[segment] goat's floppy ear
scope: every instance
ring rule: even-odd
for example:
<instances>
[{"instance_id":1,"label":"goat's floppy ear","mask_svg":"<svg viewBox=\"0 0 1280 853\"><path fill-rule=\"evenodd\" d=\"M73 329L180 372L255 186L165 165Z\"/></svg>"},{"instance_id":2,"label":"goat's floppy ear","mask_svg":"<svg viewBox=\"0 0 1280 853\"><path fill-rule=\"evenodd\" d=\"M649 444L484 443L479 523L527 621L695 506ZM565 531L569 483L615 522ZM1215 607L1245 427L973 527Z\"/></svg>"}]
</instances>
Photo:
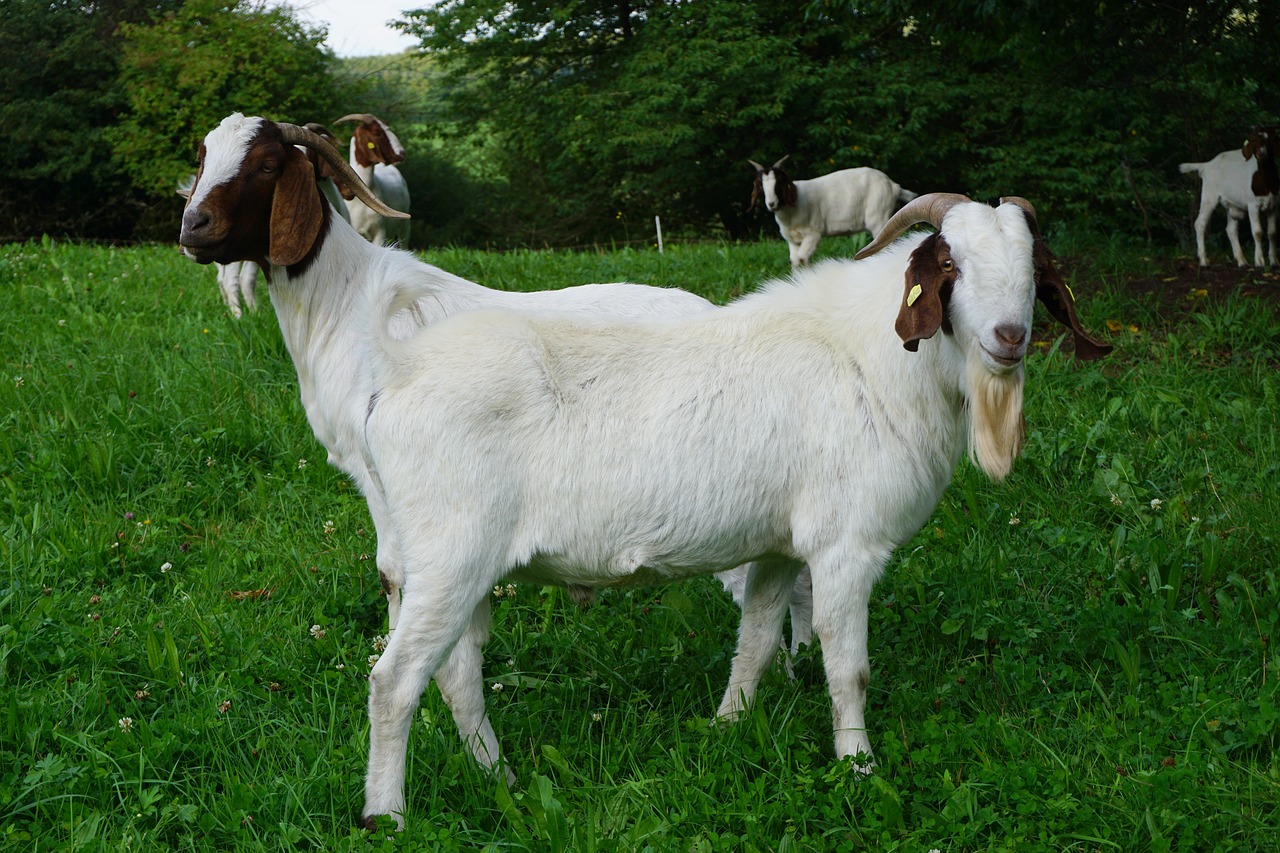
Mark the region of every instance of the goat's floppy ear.
<instances>
[{"instance_id":1,"label":"goat's floppy ear","mask_svg":"<svg viewBox=\"0 0 1280 853\"><path fill-rule=\"evenodd\" d=\"M289 152L282 165L282 172L275 186L269 230L270 238L268 260L272 265L289 266L298 263L309 253L319 234L323 221L323 213L321 197L316 185L315 173L309 159L290 145Z\"/></svg>"},{"instance_id":2,"label":"goat's floppy ear","mask_svg":"<svg viewBox=\"0 0 1280 853\"><path fill-rule=\"evenodd\" d=\"M947 242L940 234L935 233L929 236L912 252L906 273L903 299L895 324L895 330L903 341L905 350L917 352L920 340L932 337L941 327L946 334L952 331L946 313L946 304L957 273Z\"/></svg>"},{"instance_id":3,"label":"goat's floppy ear","mask_svg":"<svg viewBox=\"0 0 1280 853\"><path fill-rule=\"evenodd\" d=\"M1036 298L1042 302L1053 317L1072 330L1076 356L1082 360L1091 360L1110 354L1113 346L1095 340L1086 333L1079 322L1074 307L1074 296L1058 270L1053 257L1039 231L1038 224L1029 204L1025 200L1014 198L1002 198L1001 202L1015 203L1022 208L1030 232L1033 238L1033 262L1036 286Z\"/></svg>"},{"instance_id":4,"label":"goat's floppy ear","mask_svg":"<svg viewBox=\"0 0 1280 853\"><path fill-rule=\"evenodd\" d=\"M793 180L785 173L775 167L775 172L777 176L776 191L781 206L796 206L798 199L798 190Z\"/></svg>"},{"instance_id":5,"label":"goat's floppy ear","mask_svg":"<svg viewBox=\"0 0 1280 853\"><path fill-rule=\"evenodd\" d=\"M1109 354L1114 347L1094 339L1087 334L1079 323L1074 307L1074 297L1054 263L1053 258L1042 238L1037 236L1034 244L1033 257L1036 273L1036 296L1046 307L1053 318L1072 330L1076 357L1082 360L1092 360Z\"/></svg>"}]
</instances>

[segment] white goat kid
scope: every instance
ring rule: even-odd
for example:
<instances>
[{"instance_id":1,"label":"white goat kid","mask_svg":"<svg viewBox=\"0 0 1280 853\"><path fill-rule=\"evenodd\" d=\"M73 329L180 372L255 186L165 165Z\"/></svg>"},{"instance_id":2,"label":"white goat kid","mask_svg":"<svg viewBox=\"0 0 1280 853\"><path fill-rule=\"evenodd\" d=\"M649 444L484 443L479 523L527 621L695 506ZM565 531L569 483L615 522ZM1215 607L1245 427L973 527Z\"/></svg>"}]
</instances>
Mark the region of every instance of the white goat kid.
<instances>
[{"instance_id":1,"label":"white goat kid","mask_svg":"<svg viewBox=\"0 0 1280 853\"><path fill-rule=\"evenodd\" d=\"M406 252L372 246L322 203L305 179L309 161L290 152L294 143L330 159L341 181L387 215L398 215L373 197L335 150L299 128L233 114L205 138L201 153L201 169L184 216L181 243L187 256L201 263L254 259L268 271L269 291L285 341L296 366L307 420L335 466L347 473L366 496L378 539L376 563L387 599L389 628L397 628L403 573L391 523L362 448L367 405L373 390L363 306L367 291L395 285L416 287L422 297L393 320L399 335L454 313L481 307L509 307L523 311L555 312L582 311L614 316L675 317L707 310L712 303L682 290L623 284L601 284L534 293L497 292L420 262ZM499 762L498 746L484 713L479 650L486 636L480 629L466 642L459 643L438 681L463 736L479 761L490 767ZM811 631L804 589L798 589L792 611L792 647L809 642ZM740 586L738 569L721 578L726 587ZM487 622L487 601L478 619Z\"/></svg>"},{"instance_id":2,"label":"white goat kid","mask_svg":"<svg viewBox=\"0 0 1280 853\"><path fill-rule=\"evenodd\" d=\"M349 162L353 170L372 191L373 195L389 207L397 210L409 211L410 197L407 182L395 164L405 160L405 149L396 136L384 122L370 114L351 114L336 120L340 122L358 122L350 142ZM351 222L357 231L374 245L407 244L409 233L409 220L390 218L380 214L359 198L347 196Z\"/></svg>"},{"instance_id":3,"label":"white goat kid","mask_svg":"<svg viewBox=\"0 0 1280 853\"><path fill-rule=\"evenodd\" d=\"M781 167L789 155L767 168L754 161L748 161L757 170L749 210L762 198L766 206L774 215L780 231L789 246L791 266L795 268L809 264L822 236L843 236L865 231L876 235L900 205L915 198L916 194L902 188L881 171L867 167L842 170L809 180L792 180Z\"/></svg>"},{"instance_id":4,"label":"white goat kid","mask_svg":"<svg viewBox=\"0 0 1280 853\"><path fill-rule=\"evenodd\" d=\"M1238 267L1248 267L1239 237L1239 225L1247 216L1255 245L1254 266L1264 267L1264 241L1268 246L1271 267L1280 264L1277 243L1277 221L1280 216L1280 173L1275 160L1276 146L1280 141L1275 128L1252 128L1241 149L1221 152L1208 162L1179 164L1181 173L1197 172L1202 180L1200 207L1194 223L1199 263L1202 267L1208 265L1205 244L1206 229L1216 207L1221 204L1228 214L1226 232Z\"/></svg>"},{"instance_id":5,"label":"white goat kid","mask_svg":"<svg viewBox=\"0 0 1280 853\"><path fill-rule=\"evenodd\" d=\"M385 331L386 318L430 292L422 285L401 281L373 297L374 392L367 405L366 446L407 560L400 626L370 675L370 752L364 815L403 818L406 745L414 707L458 639L484 633L488 590L508 579L607 586L658 583L756 560L748 576L739 644L718 717L733 717L748 704L779 640L788 597L801 564L811 568L814 614L832 700L836 754L872 764L864 707L870 671L867 644L868 597L892 550L915 533L932 512L965 448L988 475L1004 478L1021 446L1023 367L1037 295L1075 331L1078 356L1098 356L1109 349L1088 339L1076 321L1070 295L1036 229L1030 205L1019 199L994 209L956 195L919 198L894 217L859 261L827 262L727 306L678 320L642 323L481 311L459 314L399 341ZM875 254L919 220L941 227L939 234L913 237Z\"/></svg>"}]
</instances>

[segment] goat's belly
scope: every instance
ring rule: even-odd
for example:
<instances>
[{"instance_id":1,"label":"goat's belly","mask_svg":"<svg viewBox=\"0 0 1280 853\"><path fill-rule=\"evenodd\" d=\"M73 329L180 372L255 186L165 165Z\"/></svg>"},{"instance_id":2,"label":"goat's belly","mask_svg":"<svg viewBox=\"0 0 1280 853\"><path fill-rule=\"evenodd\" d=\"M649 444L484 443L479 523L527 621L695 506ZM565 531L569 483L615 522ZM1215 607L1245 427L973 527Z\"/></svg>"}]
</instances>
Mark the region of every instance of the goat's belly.
<instances>
[{"instance_id":1,"label":"goat's belly","mask_svg":"<svg viewBox=\"0 0 1280 853\"><path fill-rule=\"evenodd\" d=\"M688 539L679 543L660 536L641 544L619 545L608 551L592 548L539 551L512 571L509 576L516 580L535 583L600 587L630 587L658 585L697 575L718 572L766 556L794 556L775 537L762 535L757 531L699 541Z\"/></svg>"}]
</instances>

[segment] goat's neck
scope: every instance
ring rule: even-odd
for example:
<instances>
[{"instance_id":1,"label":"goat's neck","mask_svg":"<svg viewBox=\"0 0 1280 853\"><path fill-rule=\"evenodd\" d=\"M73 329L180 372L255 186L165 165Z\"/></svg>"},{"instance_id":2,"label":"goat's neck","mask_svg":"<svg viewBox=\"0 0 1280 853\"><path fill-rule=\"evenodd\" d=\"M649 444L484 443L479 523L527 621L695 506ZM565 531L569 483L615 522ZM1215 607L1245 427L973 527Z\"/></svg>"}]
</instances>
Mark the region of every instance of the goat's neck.
<instances>
[{"instance_id":1,"label":"goat's neck","mask_svg":"<svg viewBox=\"0 0 1280 853\"><path fill-rule=\"evenodd\" d=\"M366 166L359 163L356 154L356 140L354 136L350 142L349 151L349 164L366 185L372 187L374 172L374 164L370 164Z\"/></svg>"}]
</instances>

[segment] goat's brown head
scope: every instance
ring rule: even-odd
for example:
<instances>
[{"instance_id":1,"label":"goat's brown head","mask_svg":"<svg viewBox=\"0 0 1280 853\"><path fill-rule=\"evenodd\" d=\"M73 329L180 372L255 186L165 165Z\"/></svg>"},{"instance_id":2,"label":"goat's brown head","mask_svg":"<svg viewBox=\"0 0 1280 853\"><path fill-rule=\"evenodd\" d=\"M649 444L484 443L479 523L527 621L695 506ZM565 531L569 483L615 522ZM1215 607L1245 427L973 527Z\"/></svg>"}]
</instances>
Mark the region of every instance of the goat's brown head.
<instances>
[{"instance_id":1,"label":"goat's brown head","mask_svg":"<svg viewBox=\"0 0 1280 853\"><path fill-rule=\"evenodd\" d=\"M795 206L798 198L798 192L794 182L781 167L790 155L786 155L769 167L765 167L751 160L748 161L756 170L751 199L748 211L753 210L758 200L763 198L768 210L775 212L781 207Z\"/></svg>"},{"instance_id":2,"label":"goat's brown head","mask_svg":"<svg viewBox=\"0 0 1280 853\"><path fill-rule=\"evenodd\" d=\"M350 189L343 178L331 164L329 159L313 148L306 148L305 152L315 171L317 179L328 179L332 180L343 198L349 200L355 198L355 191ZM334 151L340 153L339 143L336 137L322 124L315 122L309 122L302 126L310 131L333 147Z\"/></svg>"},{"instance_id":3,"label":"goat's brown head","mask_svg":"<svg viewBox=\"0 0 1280 853\"><path fill-rule=\"evenodd\" d=\"M337 120L339 123L353 121L358 123L352 138L352 151L358 165L368 167L379 164L392 165L401 162L405 159L405 150L396 136L384 122L371 114L349 114Z\"/></svg>"},{"instance_id":4,"label":"goat's brown head","mask_svg":"<svg viewBox=\"0 0 1280 853\"><path fill-rule=\"evenodd\" d=\"M230 116L206 136L200 148L199 167L183 216L180 243L185 254L199 263L253 261L267 270L271 265L289 267L291 275L301 271L317 251L331 221L329 208L316 184L316 169L298 145L317 154L364 201L384 216L404 218L408 215L391 210L376 199L334 147L308 129L236 114Z\"/></svg>"},{"instance_id":5,"label":"goat's brown head","mask_svg":"<svg viewBox=\"0 0 1280 853\"><path fill-rule=\"evenodd\" d=\"M1246 160L1254 159L1257 167L1252 176L1251 187L1254 194L1260 196L1280 194L1280 171L1275 160L1276 146L1280 141L1280 130L1272 126L1254 126L1242 146L1242 154Z\"/></svg>"}]
</instances>

